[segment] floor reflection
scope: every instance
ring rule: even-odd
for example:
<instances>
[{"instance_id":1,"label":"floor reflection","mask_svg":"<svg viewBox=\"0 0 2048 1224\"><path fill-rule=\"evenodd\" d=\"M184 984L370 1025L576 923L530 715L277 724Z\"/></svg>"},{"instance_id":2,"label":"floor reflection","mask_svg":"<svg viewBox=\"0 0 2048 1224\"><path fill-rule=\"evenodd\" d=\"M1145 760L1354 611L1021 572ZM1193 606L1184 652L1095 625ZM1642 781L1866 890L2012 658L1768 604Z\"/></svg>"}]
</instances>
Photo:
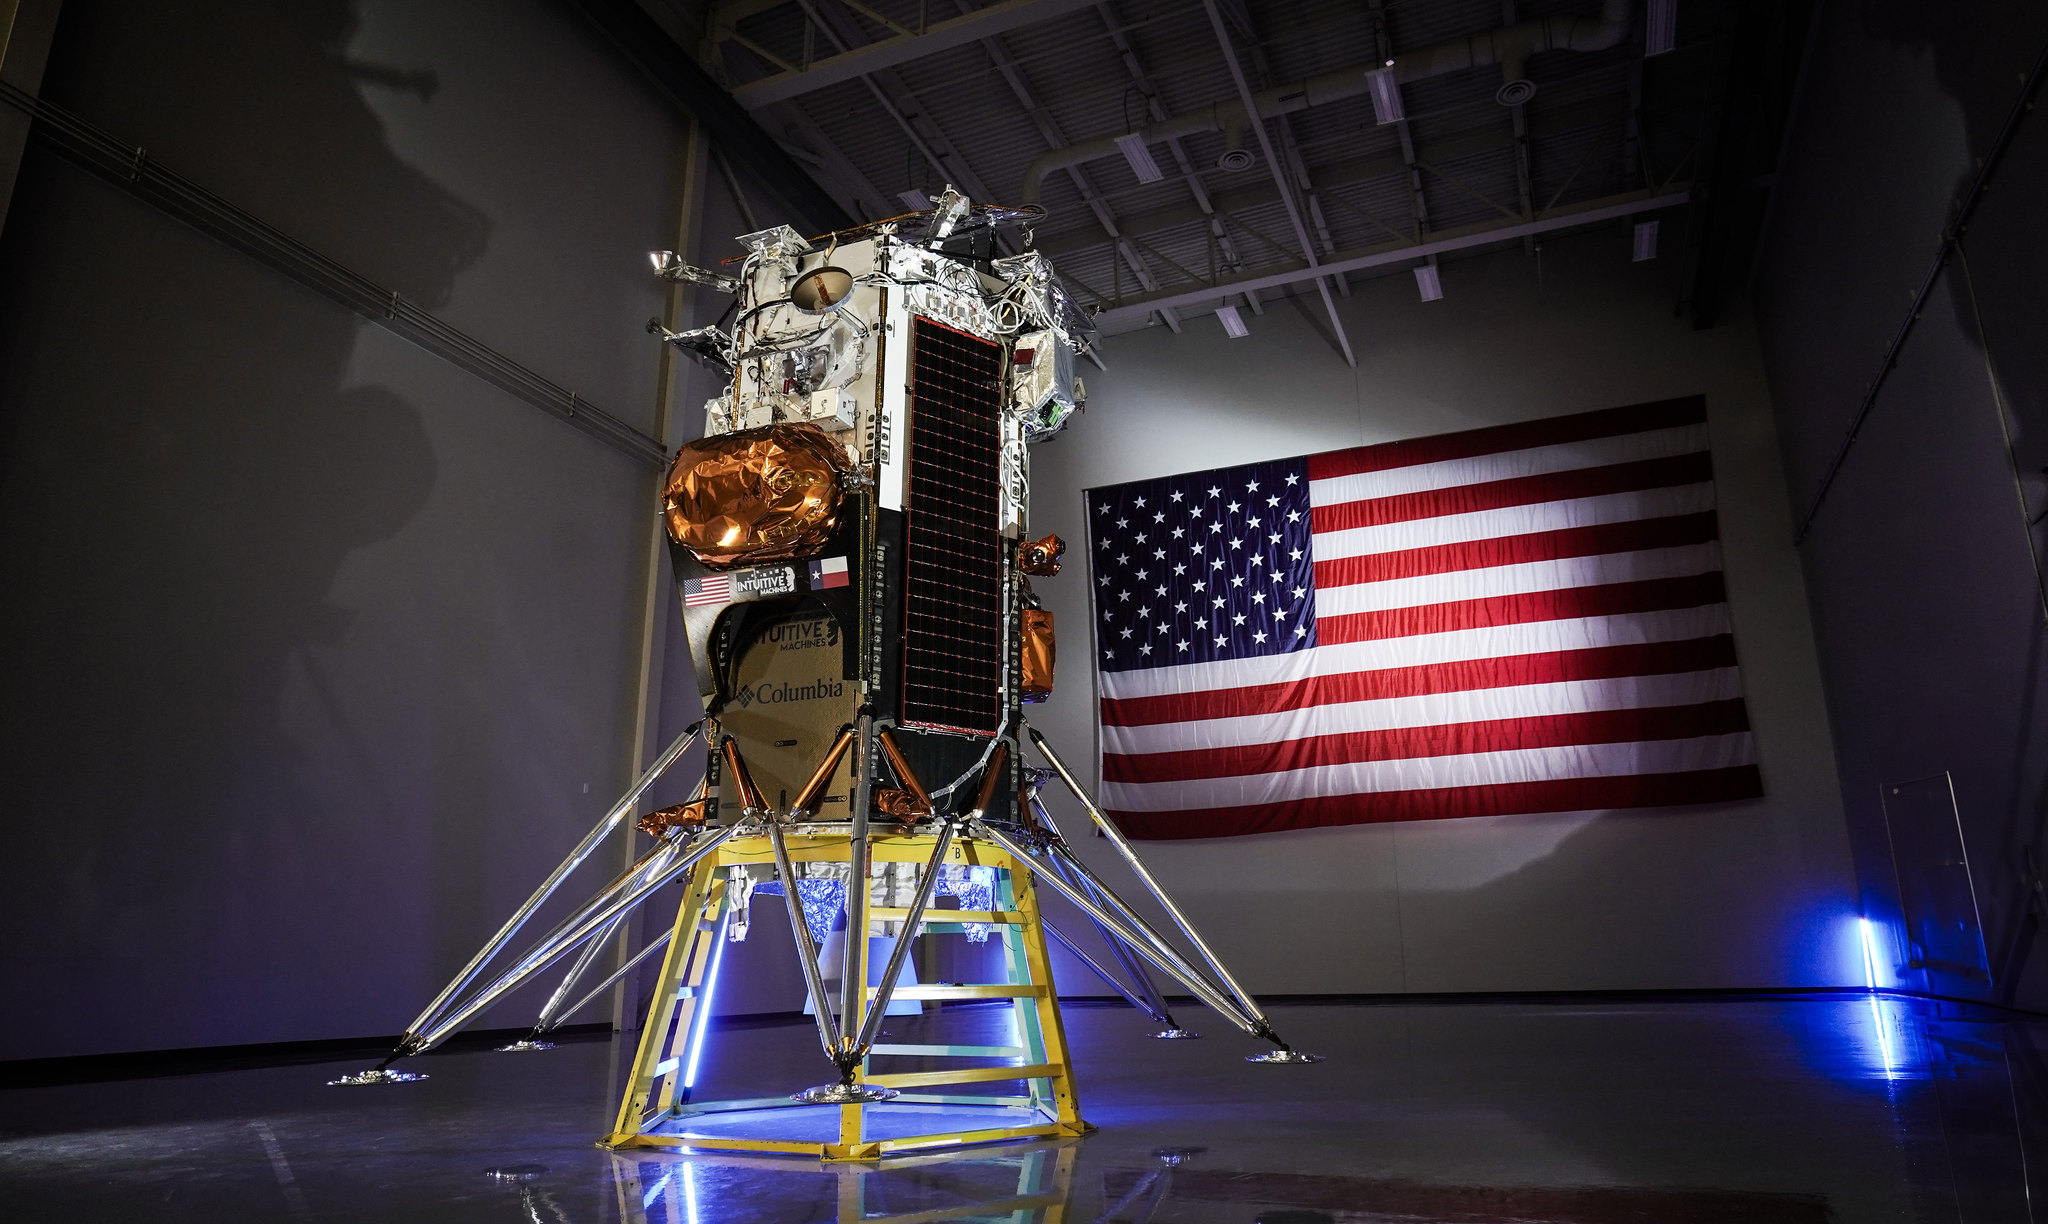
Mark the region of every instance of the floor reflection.
<instances>
[{"instance_id":1,"label":"floor reflection","mask_svg":"<svg viewBox=\"0 0 2048 1224\"><path fill-rule=\"evenodd\" d=\"M1857 992L1830 996L1298 1006L1285 1008L1285 1028L1332 1059L1307 1069L1249 1066L1227 1036L1159 1043L1130 1008L1073 1006L1065 1019L1078 1056L1082 1114L1101 1129L1079 1140L984 1147L859 1164L732 1154L602 1151L591 1144L613 1118L632 1039L565 1044L545 1055L449 1054L423 1060L431 1079L382 1089L326 1089L336 1067L310 1064L0 1091L0 1220L170 1222L262 1219L503 1224L803 1224L983 1220L1023 1224L1355 1224L1401 1221L1544 1224L1859 1221L2032 1222L2036 1170L2048 1156L2048 1017ZM721 1028L708 1049L704 1074L714 1090L786 1091L817 1080L819 1052L806 1021Z\"/></svg>"},{"instance_id":2,"label":"floor reflection","mask_svg":"<svg viewBox=\"0 0 2048 1224\"><path fill-rule=\"evenodd\" d=\"M919 1224L925 1221L1002 1219L1007 1224L1060 1224L1071 1201L1078 1139L1052 1143L1009 1145L959 1154L899 1157L871 1164L798 1161L785 1158L631 1153L613 1155L611 1169L622 1224L705 1224L742 1218L831 1221L837 1224Z\"/></svg>"},{"instance_id":3,"label":"floor reflection","mask_svg":"<svg viewBox=\"0 0 2048 1224\"><path fill-rule=\"evenodd\" d=\"M1885 1010L1897 1018L1909 1041L1901 1109L1932 1116L1933 1127L1902 1127L1903 1134L1920 1136L1916 1161L1929 1167L1920 1196L1923 1215L1964 1220L2032 1221L2033 1153L2041 1151L2048 1069L2036 1044L2040 1025L2015 1023L2010 1015L1956 1005L1886 1000Z\"/></svg>"}]
</instances>

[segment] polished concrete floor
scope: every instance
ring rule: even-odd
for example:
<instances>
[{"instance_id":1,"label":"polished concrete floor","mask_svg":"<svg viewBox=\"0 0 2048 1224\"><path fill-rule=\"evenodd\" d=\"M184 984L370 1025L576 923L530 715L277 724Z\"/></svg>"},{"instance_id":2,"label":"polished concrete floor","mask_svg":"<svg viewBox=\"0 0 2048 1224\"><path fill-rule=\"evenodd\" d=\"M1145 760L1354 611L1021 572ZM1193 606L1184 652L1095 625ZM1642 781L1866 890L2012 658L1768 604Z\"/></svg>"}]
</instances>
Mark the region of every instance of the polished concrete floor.
<instances>
[{"instance_id":1,"label":"polished concrete floor","mask_svg":"<svg viewBox=\"0 0 2048 1224\"><path fill-rule=\"evenodd\" d=\"M1077 1006L1067 1012L1090 1137L850 1167L793 1159L610 1154L591 1145L611 1120L623 1044L571 1043L545 1054L458 1053L419 1059L428 1081L380 1088L326 1088L324 1081L361 1063L292 1066L0 1092L0 1221L527 1221L555 1224L971 1219L1298 1224L1375 1221L2017 1221L2030 1219L2029 1162L2048 1162L2048 1022L1916 1002L1849 996L1665 1002L1459 1003L1275 1008L1275 1023L1299 1046L1329 1055L1320 1066L1255 1066L1240 1060L1258 1047L1192 1007L1183 1018L1210 1032L1199 1042L1148 1041L1142 1018L1124 1008ZM811 1028L790 1024L714 1032L705 1059L710 1092L755 1096L824 1079Z\"/></svg>"}]
</instances>

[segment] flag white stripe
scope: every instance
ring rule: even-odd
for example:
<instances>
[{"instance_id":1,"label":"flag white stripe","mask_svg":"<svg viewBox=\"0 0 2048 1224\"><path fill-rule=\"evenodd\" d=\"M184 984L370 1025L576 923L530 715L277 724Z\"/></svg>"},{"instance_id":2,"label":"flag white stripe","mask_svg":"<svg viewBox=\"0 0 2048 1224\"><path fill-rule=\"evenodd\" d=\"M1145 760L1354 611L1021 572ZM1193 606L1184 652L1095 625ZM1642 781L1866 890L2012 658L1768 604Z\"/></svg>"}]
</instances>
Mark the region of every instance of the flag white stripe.
<instances>
[{"instance_id":1,"label":"flag white stripe","mask_svg":"<svg viewBox=\"0 0 2048 1224\"><path fill-rule=\"evenodd\" d=\"M1440 633L1324 646L1280 655L1097 674L1103 699L1120 700L1249 687L1366 671L1538 653L1687 640L1730 633L1730 620L1725 603L1697 607L1464 629Z\"/></svg>"},{"instance_id":2,"label":"flag white stripe","mask_svg":"<svg viewBox=\"0 0 2048 1224\"><path fill-rule=\"evenodd\" d=\"M1313 558L1320 561L1532 533L1701 512L1714 509L1714 489L1711 481L1446 515L1401 522L1316 532L1311 547Z\"/></svg>"},{"instance_id":3,"label":"flag white stripe","mask_svg":"<svg viewBox=\"0 0 2048 1224\"><path fill-rule=\"evenodd\" d=\"M1697 424L1558 444L1321 479L1310 481L1311 504L1321 506L1521 477L1612 465L1709 450L1706 424Z\"/></svg>"},{"instance_id":4,"label":"flag white stripe","mask_svg":"<svg viewBox=\"0 0 2048 1224\"><path fill-rule=\"evenodd\" d=\"M1681 706L1741 697L1739 672L1731 667L1693 672L1578 680L1313 705L1272 713L1132 726L1103 726L1103 751L1121 756L1261 745L1323 736L1623 709Z\"/></svg>"},{"instance_id":5,"label":"flag white stripe","mask_svg":"<svg viewBox=\"0 0 2048 1224\"><path fill-rule=\"evenodd\" d=\"M1317 617L1424 606L1483 598L1702 574L1722 569L1718 542L1708 542L1695 545L1555 559L1338 586L1319 586L1316 593Z\"/></svg>"},{"instance_id":6,"label":"flag white stripe","mask_svg":"<svg viewBox=\"0 0 2048 1224\"><path fill-rule=\"evenodd\" d=\"M1106 807L1120 811L1151 812L1274 804L1291 800L1363 794L1717 769L1756 763L1753 741L1749 732L1687 739L1570 746L1331 765L1245 776L1145 783L1105 782L1101 798Z\"/></svg>"}]
</instances>

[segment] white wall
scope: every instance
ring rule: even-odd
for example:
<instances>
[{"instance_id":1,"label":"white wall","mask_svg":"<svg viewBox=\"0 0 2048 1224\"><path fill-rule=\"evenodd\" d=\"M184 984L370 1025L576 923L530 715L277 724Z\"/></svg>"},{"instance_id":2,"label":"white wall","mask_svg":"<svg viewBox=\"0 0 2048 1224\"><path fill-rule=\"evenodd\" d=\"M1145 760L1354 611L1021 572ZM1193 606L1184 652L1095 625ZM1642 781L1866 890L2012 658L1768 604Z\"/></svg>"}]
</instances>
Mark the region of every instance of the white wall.
<instances>
[{"instance_id":1,"label":"white wall","mask_svg":"<svg viewBox=\"0 0 2048 1224\"><path fill-rule=\"evenodd\" d=\"M1631 266L1620 230L1546 239L1541 268L1517 250L1445 266L1445 300L1424 305L1405 273L1360 286L1339 304L1360 365L1350 370L1334 349L1314 297L1271 305L1243 340L1228 340L1213 317L1192 316L1179 337L1162 328L1112 338L1103 348L1108 371L1087 370L1091 407L1062 438L1035 451L1033 532L1057 531L1070 542L1068 573L1037 584L1064 634L1058 690L1032 719L1077 764L1097 765L1082 504L1083 489L1129 480L1693 394L1707 396L1731 609L1766 793L1760 801L1650 810L1548 814L1327 828L1243 838L1143 843L1141 851L1255 993L1405 992L1860 985L1852 922L1855 893L1801 574L1790 540L1786 495L1753 328L1746 316L1702 332L1671 316L1675 258ZM1083 837L1079 811L1064 800L1055 809L1090 859L1116 878L1102 841ZM1062 988L1096 994L1084 970L1068 970Z\"/></svg>"}]
</instances>

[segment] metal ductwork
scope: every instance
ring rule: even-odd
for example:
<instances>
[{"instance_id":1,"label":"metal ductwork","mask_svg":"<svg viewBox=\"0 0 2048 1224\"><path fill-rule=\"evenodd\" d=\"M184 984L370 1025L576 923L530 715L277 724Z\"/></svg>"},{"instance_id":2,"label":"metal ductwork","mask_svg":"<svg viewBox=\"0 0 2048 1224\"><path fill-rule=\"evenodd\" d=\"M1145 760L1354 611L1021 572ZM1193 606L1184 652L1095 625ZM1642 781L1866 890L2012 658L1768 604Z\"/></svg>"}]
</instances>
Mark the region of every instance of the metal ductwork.
<instances>
[{"instance_id":1,"label":"metal ductwork","mask_svg":"<svg viewBox=\"0 0 2048 1224\"><path fill-rule=\"evenodd\" d=\"M1525 74L1527 57L1546 50L1594 51L1619 45L1633 23L1635 0L1604 0L1600 17L1561 15L1525 21L1403 53L1387 64L1343 69L1259 92L1252 97L1261 120L1371 93L1375 78L1403 84L1479 66L1502 64L1503 82L1495 97L1504 107L1526 103L1536 90ZM1148 145L1200 133L1223 132L1226 147L1217 160L1218 170L1249 169L1256 157L1247 146L1248 117L1243 103L1232 99L1142 128L1131 133ZM1026 203L1039 203L1044 178L1060 169L1119 154L1118 135L1075 144L1046 153L1031 164L1024 177L1021 199Z\"/></svg>"}]
</instances>

